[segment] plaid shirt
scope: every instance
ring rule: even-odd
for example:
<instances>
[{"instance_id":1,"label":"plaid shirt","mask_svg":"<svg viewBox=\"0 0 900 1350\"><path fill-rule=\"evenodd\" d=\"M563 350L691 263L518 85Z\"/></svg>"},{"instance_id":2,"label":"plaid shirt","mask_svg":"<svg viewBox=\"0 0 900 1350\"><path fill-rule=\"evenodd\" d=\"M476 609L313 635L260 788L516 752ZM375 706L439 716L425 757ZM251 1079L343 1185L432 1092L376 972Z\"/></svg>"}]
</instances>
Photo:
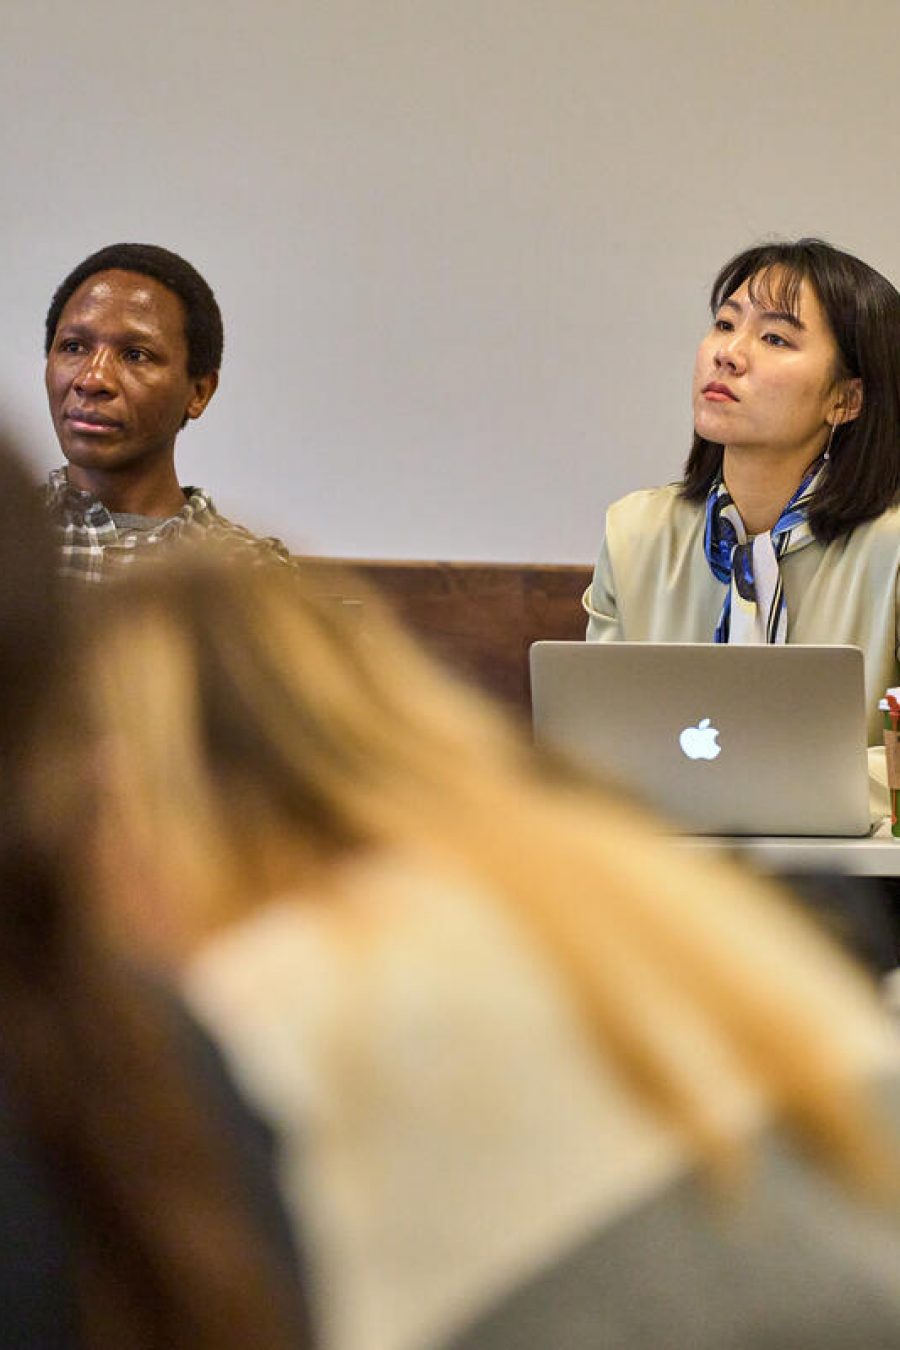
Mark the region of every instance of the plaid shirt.
<instances>
[{"instance_id":1,"label":"plaid shirt","mask_svg":"<svg viewBox=\"0 0 900 1350\"><path fill-rule=\"evenodd\" d=\"M65 467L51 471L45 493L45 501L56 531L58 554L58 571L61 576L89 583L100 582L112 573L147 556L146 550L156 547L163 548L182 543L212 541L250 561L291 563L290 555L284 544L273 538L261 538L218 514L208 494L199 488L185 488L186 503L181 511L148 530L119 529L108 509L94 495L69 486Z\"/></svg>"}]
</instances>

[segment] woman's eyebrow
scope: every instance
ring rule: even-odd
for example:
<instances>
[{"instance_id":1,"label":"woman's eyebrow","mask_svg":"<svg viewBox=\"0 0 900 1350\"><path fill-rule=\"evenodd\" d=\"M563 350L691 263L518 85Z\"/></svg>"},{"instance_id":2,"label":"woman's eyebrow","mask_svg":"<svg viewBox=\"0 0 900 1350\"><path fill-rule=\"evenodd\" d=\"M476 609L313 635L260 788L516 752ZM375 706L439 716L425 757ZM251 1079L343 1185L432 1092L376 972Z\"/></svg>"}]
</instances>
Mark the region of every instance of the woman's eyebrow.
<instances>
[{"instance_id":1,"label":"woman's eyebrow","mask_svg":"<svg viewBox=\"0 0 900 1350\"><path fill-rule=\"evenodd\" d=\"M798 331L806 331L806 326L798 316L787 310L779 309L761 309L755 304L751 305L762 320L769 322L778 321L787 323ZM719 309L730 308L742 314L744 306L731 296L722 301Z\"/></svg>"},{"instance_id":2,"label":"woman's eyebrow","mask_svg":"<svg viewBox=\"0 0 900 1350\"><path fill-rule=\"evenodd\" d=\"M797 315L785 310L759 310L760 317L766 321L780 321L788 324L799 331L806 331L806 326Z\"/></svg>"}]
</instances>

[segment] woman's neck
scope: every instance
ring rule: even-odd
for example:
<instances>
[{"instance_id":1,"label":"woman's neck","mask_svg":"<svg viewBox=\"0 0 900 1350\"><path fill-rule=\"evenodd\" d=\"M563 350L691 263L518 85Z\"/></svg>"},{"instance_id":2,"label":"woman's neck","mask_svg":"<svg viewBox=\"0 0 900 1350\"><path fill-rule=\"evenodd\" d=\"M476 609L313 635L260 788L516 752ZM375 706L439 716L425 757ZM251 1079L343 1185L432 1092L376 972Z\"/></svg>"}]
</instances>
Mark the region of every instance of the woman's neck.
<instances>
[{"instance_id":1,"label":"woman's neck","mask_svg":"<svg viewBox=\"0 0 900 1350\"><path fill-rule=\"evenodd\" d=\"M796 457L787 456L781 451L770 456L756 449L752 451L732 450L726 447L723 455L722 474L727 489L741 517L748 535L753 536L769 531L776 524L786 505L798 488L811 462L807 451Z\"/></svg>"}]
</instances>

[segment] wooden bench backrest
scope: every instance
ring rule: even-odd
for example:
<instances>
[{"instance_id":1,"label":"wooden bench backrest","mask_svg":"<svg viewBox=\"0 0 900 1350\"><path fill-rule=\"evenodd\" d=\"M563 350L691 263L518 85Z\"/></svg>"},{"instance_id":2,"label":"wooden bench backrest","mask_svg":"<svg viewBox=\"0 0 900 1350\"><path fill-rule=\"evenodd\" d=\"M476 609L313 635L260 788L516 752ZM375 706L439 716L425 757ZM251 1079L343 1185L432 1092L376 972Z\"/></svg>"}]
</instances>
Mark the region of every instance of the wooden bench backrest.
<instances>
[{"instance_id":1,"label":"wooden bench backrest","mask_svg":"<svg viewBox=\"0 0 900 1350\"><path fill-rule=\"evenodd\" d=\"M333 571L343 599L355 599L348 591L354 572L387 599L394 611L434 654L510 707L529 716L528 650L532 642L541 638L580 640L584 635L586 621L580 598L592 575L588 565L523 564L425 561L354 561L313 557L302 559L304 566L322 574L327 586L329 573Z\"/></svg>"}]
</instances>

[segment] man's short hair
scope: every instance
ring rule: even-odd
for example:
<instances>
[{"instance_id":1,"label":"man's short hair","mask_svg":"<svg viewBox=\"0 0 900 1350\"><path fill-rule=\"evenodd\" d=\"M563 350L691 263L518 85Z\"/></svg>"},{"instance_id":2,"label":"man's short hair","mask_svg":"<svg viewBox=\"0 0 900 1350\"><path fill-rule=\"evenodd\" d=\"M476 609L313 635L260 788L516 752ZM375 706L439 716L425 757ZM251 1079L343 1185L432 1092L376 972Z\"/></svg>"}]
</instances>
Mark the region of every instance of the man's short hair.
<instances>
[{"instance_id":1,"label":"man's short hair","mask_svg":"<svg viewBox=\"0 0 900 1350\"><path fill-rule=\"evenodd\" d=\"M223 344L223 327L220 309L210 286L195 268L182 257L160 246L134 243L117 243L105 247L87 257L72 270L55 291L45 320L45 355L49 355L62 310L72 295L83 282L95 274L110 270L120 270L146 275L158 281L179 297L184 308L187 351L188 375L193 378L217 372L221 364Z\"/></svg>"}]
</instances>

